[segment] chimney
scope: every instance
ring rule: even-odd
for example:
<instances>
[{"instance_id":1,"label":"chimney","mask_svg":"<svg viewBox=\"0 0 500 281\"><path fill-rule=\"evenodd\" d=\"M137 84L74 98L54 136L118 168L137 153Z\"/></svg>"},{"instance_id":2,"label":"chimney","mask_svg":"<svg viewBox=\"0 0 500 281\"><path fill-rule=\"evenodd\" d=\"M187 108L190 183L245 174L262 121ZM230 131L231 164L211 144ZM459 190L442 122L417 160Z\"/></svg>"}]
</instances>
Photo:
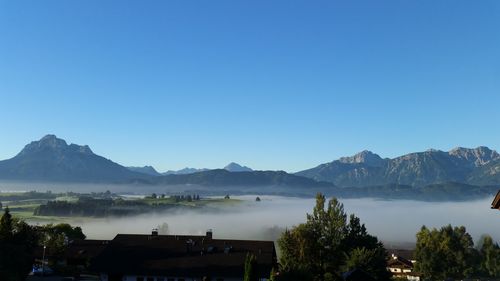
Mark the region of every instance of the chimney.
<instances>
[{"instance_id":1,"label":"chimney","mask_svg":"<svg viewBox=\"0 0 500 281\"><path fill-rule=\"evenodd\" d=\"M206 237L209 241L210 240L213 238L213 233L212 229L208 229L206 233Z\"/></svg>"}]
</instances>

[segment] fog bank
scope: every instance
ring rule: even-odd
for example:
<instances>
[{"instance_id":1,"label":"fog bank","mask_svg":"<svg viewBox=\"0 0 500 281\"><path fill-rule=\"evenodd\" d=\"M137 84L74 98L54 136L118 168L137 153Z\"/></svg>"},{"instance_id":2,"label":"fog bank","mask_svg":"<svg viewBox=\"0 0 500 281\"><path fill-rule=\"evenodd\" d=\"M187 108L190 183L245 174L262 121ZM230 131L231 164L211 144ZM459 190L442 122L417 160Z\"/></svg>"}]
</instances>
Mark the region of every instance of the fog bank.
<instances>
[{"instance_id":1,"label":"fog bank","mask_svg":"<svg viewBox=\"0 0 500 281\"><path fill-rule=\"evenodd\" d=\"M310 213L314 205L314 199L308 199L272 196L260 196L262 202L255 202L255 196L232 196L244 200L239 206L229 206L219 209L213 209L197 211L171 211L159 214L152 214L123 218L92 219L73 223L81 225L88 238L97 239L111 239L118 233L150 233L151 229L163 223L168 223L170 234L204 234L207 229L212 229L216 238L271 239L276 237L281 229L292 226L305 221L306 213ZM500 212L490 209L491 200L487 199L465 202L427 202L404 200L387 201L371 199L342 199L346 212L356 214L366 226L370 233L376 235L383 241L393 243L414 242L416 233L423 224L429 227L439 227L449 224L466 226L469 233L473 236L475 241L484 233L491 234L496 241L500 241L500 228L494 226L500 222Z\"/></svg>"}]
</instances>

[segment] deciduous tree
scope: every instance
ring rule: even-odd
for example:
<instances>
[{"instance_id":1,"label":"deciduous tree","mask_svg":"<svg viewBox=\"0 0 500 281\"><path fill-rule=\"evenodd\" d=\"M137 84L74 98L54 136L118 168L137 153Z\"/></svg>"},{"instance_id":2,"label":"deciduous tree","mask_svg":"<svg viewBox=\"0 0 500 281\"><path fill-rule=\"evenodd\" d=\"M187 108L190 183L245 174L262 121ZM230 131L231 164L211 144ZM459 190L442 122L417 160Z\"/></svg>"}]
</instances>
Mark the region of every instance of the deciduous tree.
<instances>
[{"instance_id":1,"label":"deciduous tree","mask_svg":"<svg viewBox=\"0 0 500 281\"><path fill-rule=\"evenodd\" d=\"M326 203L325 196L318 194L316 198L316 204L311 215L308 213L306 222L284 232L278 242L281 252L280 262L285 280L299 280L304 277L310 280L339 279L342 273L356 268L362 269L378 280L389 280L390 274L386 269L386 251L376 237L368 234L365 227L356 216L352 215L348 219L343 206L337 199L333 198Z\"/></svg>"}]
</instances>

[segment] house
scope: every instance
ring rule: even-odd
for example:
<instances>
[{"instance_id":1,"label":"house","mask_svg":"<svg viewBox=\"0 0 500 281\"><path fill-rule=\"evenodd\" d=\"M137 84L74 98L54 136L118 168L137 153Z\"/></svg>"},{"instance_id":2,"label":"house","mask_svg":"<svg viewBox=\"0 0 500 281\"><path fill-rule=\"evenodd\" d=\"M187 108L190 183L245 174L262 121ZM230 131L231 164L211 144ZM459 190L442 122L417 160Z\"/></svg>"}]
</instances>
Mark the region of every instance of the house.
<instances>
[{"instance_id":1,"label":"house","mask_svg":"<svg viewBox=\"0 0 500 281\"><path fill-rule=\"evenodd\" d=\"M500 190L499 190L496 195L491 205L492 210L493 209L497 209L500 210Z\"/></svg>"},{"instance_id":2,"label":"house","mask_svg":"<svg viewBox=\"0 0 500 281\"><path fill-rule=\"evenodd\" d=\"M400 278L405 278L411 281L419 281L420 279L419 274L414 272L414 262L416 262L403 257L393 253L389 259L387 263L387 269L392 273L393 277Z\"/></svg>"},{"instance_id":3,"label":"house","mask_svg":"<svg viewBox=\"0 0 500 281\"><path fill-rule=\"evenodd\" d=\"M158 235L158 231L153 231L151 235L127 234L118 234L108 245L94 261L92 265L92 270L100 275L102 281L186 281L205 280L222 281L243 280L245 260L248 254L253 254L256 258L254 269L259 280L267 280L273 267L277 265L277 258L274 243L270 241L262 241L213 239L211 230L202 236L168 235Z\"/></svg>"}]
</instances>

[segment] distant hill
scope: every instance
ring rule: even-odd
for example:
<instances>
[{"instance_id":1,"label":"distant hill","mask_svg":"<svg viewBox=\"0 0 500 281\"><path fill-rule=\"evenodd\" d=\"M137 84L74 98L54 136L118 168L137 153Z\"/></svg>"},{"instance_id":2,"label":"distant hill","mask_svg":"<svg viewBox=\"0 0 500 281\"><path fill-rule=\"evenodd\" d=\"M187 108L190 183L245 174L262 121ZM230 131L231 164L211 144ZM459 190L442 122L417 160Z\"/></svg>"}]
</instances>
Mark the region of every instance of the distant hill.
<instances>
[{"instance_id":1,"label":"distant hill","mask_svg":"<svg viewBox=\"0 0 500 281\"><path fill-rule=\"evenodd\" d=\"M237 163L232 162L230 163L223 168L226 170L232 172L249 172L253 171L251 168L237 164Z\"/></svg>"},{"instance_id":2,"label":"distant hill","mask_svg":"<svg viewBox=\"0 0 500 281\"><path fill-rule=\"evenodd\" d=\"M0 161L0 179L17 180L50 181L75 182L106 182L121 181L126 179L139 178L144 177L143 174L134 172L101 156L94 154L88 146L81 146L74 144L69 145L63 140L58 138L54 135L47 135L38 141L34 141L24 147L22 151L11 159Z\"/></svg>"},{"instance_id":3,"label":"distant hill","mask_svg":"<svg viewBox=\"0 0 500 281\"><path fill-rule=\"evenodd\" d=\"M433 184L420 187L415 187L407 185L390 184L384 185L346 188L338 188L333 191L333 195L344 198L370 198L393 199L418 200L427 201L464 201L486 197L496 193L499 187L498 186L479 186L453 182L444 182L446 183Z\"/></svg>"},{"instance_id":4,"label":"distant hill","mask_svg":"<svg viewBox=\"0 0 500 281\"><path fill-rule=\"evenodd\" d=\"M344 157L334 161L320 165L314 168L295 173L296 175L308 177L320 181L327 181L342 187L356 187L395 184L420 187L432 184L447 182L455 182L469 184L500 184L500 156L497 152L486 147L480 147L473 149L459 147L447 152L436 150L407 154L393 159L382 158L376 154L368 151L364 151L351 157Z\"/></svg>"},{"instance_id":5,"label":"distant hill","mask_svg":"<svg viewBox=\"0 0 500 281\"><path fill-rule=\"evenodd\" d=\"M150 179L152 184L171 185L190 185L213 186L225 187L230 186L236 187L239 186L279 186L302 187L308 187L312 188L317 187L334 187L333 184L325 182L320 182L307 178L298 176L281 171L261 171L239 172L231 172L224 169L208 170L191 174L177 175L167 175Z\"/></svg>"},{"instance_id":6,"label":"distant hill","mask_svg":"<svg viewBox=\"0 0 500 281\"><path fill-rule=\"evenodd\" d=\"M158 176L162 175L153 168L155 167L149 166L145 166L141 167L125 167L131 171L140 173L153 176Z\"/></svg>"}]
</instances>

